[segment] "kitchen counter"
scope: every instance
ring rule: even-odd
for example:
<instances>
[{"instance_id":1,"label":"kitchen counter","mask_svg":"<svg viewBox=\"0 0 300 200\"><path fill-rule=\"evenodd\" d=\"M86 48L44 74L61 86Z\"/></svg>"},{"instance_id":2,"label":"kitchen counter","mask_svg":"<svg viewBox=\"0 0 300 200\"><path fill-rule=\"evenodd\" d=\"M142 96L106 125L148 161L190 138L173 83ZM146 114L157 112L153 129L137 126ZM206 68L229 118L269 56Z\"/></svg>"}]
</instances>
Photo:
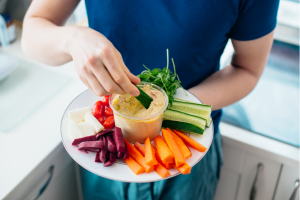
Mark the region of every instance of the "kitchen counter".
<instances>
[{"instance_id":1,"label":"kitchen counter","mask_svg":"<svg viewBox=\"0 0 300 200\"><path fill-rule=\"evenodd\" d=\"M50 67L39 63L28 58L22 51L20 47L20 42L21 30L17 29L18 40L11 45L9 49L5 50L0 49L0 52L6 53L19 59L20 62L25 61L37 66L55 71L71 78L70 83L54 95L51 99L46 102L37 110L19 125L8 132L0 132L0 158L1 162L0 169L0 199L2 199L11 191L31 172L61 143L60 128L60 123L62 115L69 104L78 94L87 89L80 81L71 63L66 64L60 67ZM279 142L237 127L232 126L221 122L220 131L223 136L224 141L228 143L235 143L245 148L250 148L263 149L263 152L271 153L279 160L285 160L292 163L298 162L299 153L299 149L290 145ZM262 154L260 150L259 154Z\"/></svg>"},{"instance_id":2,"label":"kitchen counter","mask_svg":"<svg viewBox=\"0 0 300 200\"><path fill-rule=\"evenodd\" d=\"M60 124L61 118L66 108L75 97L83 91L87 89L85 85L83 85L77 76L72 63L66 64L60 67L50 67L34 61L26 56L22 51L20 47L21 30L17 29L18 40L13 43L7 50L0 49L0 53L6 53L19 59L20 63L25 61L42 68L46 68L65 75L71 78L71 81L54 95L51 99L44 103L32 114L15 128L8 132L0 132L0 158L1 162L0 169L0 199L2 199L11 191L40 163L59 145L61 141L60 130Z\"/></svg>"}]
</instances>

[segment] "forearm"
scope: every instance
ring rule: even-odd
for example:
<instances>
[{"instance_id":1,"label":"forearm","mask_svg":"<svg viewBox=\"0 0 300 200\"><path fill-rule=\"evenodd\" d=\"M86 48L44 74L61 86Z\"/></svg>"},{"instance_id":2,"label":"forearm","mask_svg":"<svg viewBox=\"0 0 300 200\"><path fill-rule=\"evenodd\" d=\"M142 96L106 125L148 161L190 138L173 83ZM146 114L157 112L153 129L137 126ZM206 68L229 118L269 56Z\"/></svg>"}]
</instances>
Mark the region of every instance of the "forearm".
<instances>
[{"instance_id":1,"label":"forearm","mask_svg":"<svg viewBox=\"0 0 300 200\"><path fill-rule=\"evenodd\" d=\"M216 110L234 103L241 99L247 95L253 90L259 79L259 78L246 69L239 67L235 67L230 64L223 69L215 73L209 77L200 84L188 90L192 93L198 98L205 104L212 105L213 110Z\"/></svg>"},{"instance_id":2,"label":"forearm","mask_svg":"<svg viewBox=\"0 0 300 200\"><path fill-rule=\"evenodd\" d=\"M72 35L75 27L69 26L58 26L46 19L37 17L26 17L24 21L23 29L22 42L22 47L24 52L30 57L43 63L50 65L61 65L72 60L72 58L66 50L68 44L67 40L68 41Z\"/></svg>"}]
</instances>

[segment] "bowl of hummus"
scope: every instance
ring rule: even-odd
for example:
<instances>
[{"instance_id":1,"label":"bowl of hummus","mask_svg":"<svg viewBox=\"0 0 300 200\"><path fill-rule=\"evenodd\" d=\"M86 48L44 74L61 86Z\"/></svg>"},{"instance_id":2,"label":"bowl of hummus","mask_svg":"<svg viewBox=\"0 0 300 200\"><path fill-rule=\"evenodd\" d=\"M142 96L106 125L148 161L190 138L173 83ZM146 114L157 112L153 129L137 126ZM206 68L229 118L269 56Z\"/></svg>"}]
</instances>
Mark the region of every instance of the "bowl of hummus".
<instances>
[{"instance_id":1,"label":"bowl of hummus","mask_svg":"<svg viewBox=\"0 0 300 200\"><path fill-rule=\"evenodd\" d=\"M154 84L145 82L141 82L138 86L153 99L149 108L147 109L133 96L129 94L120 95L118 94L111 94L109 102L111 107L114 112L115 126L122 129L123 137L129 142L134 143L137 141L143 143L148 136L151 140L155 137L160 133L163 119L163 113L168 105L168 97L164 90L158 86Z\"/></svg>"}]
</instances>

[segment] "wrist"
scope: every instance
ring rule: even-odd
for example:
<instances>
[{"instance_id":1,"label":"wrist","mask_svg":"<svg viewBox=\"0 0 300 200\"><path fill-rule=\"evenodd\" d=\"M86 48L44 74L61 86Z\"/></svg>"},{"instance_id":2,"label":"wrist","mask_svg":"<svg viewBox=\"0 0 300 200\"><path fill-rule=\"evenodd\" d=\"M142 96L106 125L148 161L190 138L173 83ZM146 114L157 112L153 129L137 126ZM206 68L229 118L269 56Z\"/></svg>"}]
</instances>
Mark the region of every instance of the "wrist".
<instances>
[{"instance_id":1,"label":"wrist","mask_svg":"<svg viewBox=\"0 0 300 200\"><path fill-rule=\"evenodd\" d=\"M75 40L76 42L76 36L80 30L80 27L76 26L66 26L68 27L63 27L65 30L63 36L63 41L61 45L62 53L63 51L66 55L67 54L72 57L72 51L74 43Z\"/></svg>"}]
</instances>

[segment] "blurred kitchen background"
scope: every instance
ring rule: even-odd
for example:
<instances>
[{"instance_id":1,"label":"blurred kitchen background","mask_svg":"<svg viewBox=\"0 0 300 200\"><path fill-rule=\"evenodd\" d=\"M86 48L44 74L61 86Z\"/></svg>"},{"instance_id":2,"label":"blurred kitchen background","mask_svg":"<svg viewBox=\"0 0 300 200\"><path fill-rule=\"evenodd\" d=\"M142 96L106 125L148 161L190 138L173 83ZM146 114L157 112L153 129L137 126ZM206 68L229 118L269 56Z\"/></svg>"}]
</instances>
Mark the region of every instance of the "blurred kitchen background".
<instances>
[{"instance_id":1,"label":"blurred kitchen background","mask_svg":"<svg viewBox=\"0 0 300 200\"><path fill-rule=\"evenodd\" d=\"M80 82L70 62L60 67L49 67L28 58L21 50L20 41L22 30L22 20L32 0L0 0L0 62L0 160L6 162L0 165L0 199L81 199L80 181L78 173L78 166L65 151L61 143L59 126L61 117L68 104L80 93L87 88ZM281 0L279 9L273 46L264 72L255 89L246 97L240 101L225 108L220 128L223 139L223 151L224 161L215 200L247 200L256 187L256 200L279 200L290 199L294 193L296 199L300 199L297 191L299 187L299 23L299 1L285 1ZM66 25L73 25L88 26L84 1L81 1ZM221 69L229 63L234 50L230 40L225 49L220 62ZM21 158L17 159L12 156L21 150L25 152ZM18 145L9 149L5 148L11 142ZM47 141L43 143L38 142L46 137ZM35 148L30 146L34 144Z\"/></svg>"}]
</instances>

